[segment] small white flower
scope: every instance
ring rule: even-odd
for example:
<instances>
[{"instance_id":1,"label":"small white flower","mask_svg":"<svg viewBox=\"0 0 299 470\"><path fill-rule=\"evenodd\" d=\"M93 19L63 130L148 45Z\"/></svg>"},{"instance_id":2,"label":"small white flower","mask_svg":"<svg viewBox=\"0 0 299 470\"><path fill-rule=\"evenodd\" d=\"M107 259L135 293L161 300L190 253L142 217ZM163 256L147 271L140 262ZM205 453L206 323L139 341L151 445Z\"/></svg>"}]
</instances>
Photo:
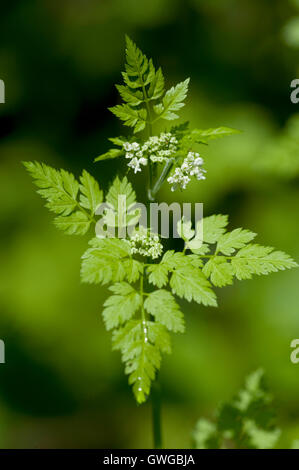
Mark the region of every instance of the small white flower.
<instances>
[{"instance_id":1,"label":"small white flower","mask_svg":"<svg viewBox=\"0 0 299 470\"><path fill-rule=\"evenodd\" d=\"M125 142L123 145L124 150L127 152L131 150L131 144L129 142Z\"/></svg>"},{"instance_id":2,"label":"small white flower","mask_svg":"<svg viewBox=\"0 0 299 470\"><path fill-rule=\"evenodd\" d=\"M146 158L142 157L141 159L140 157L139 163L145 166L147 165L148 161Z\"/></svg>"},{"instance_id":3,"label":"small white flower","mask_svg":"<svg viewBox=\"0 0 299 470\"><path fill-rule=\"evenodd\" d=\"M175 136L170 133L162 133L158 136L151 136L142 146L137 142L129 143L131 142L126 142L122 145L125 151L125 158L130 160L128 166L133 169L135 173L141 171L141 165L146 166L149 158L154 163L161 163L169 159L172 155L176 153L178 149L178 142Z\"/></svg>"},{"instance_id":4,"label":"small white flower","mask_svg":"<svg viewBox=\"0 0 299 470\"><path fill-rule=\"evenodd\" d=\"M139 254L143 256L148 256L154 259L158 258L163 253L163 247L159 240L159 236L155 234L151 234L147 229L141 226L139 229L134 232L130 239L131 254Z\"/></svg>"},{"instance_id":5,"label":"small white flower","mask_svg":"<svg viewBox=\"0 0 299 470\"><path fill-rule=\"evenodd\" d=\"M138 151L140 147L140 146L137 142L133 142L131 146L131 147L134 151Z\"/></svg>"},{"instance_id":6,"label":"small white flower","mask_svg":"<svg viewBox=\"0 0 299 470\"><path fill-rule=\"evenodd\" d=\"M205 179L205 175L206 171L200 167L204 164L204 160L200 157L199 153L193 152L188 152L188 153L180 167L177 167L172 175L167 180L172 186L170 191L174 191L177 187L181 187L181 189L185 189L187 185L191 180L190 176L196 176L197 180L201 180Z\"/></svg>"},{"instance_id":7,"label":"small white flower","mask_svg":"<svg viewBox=\"0 0 299 470\"><path fill-rule=\"evenodd\" d=\"M138 161L138 158L134 157L135 158L132 158L130 162L129 161L128 166L132 168L133 169L135 174L139 171L141 171L139 159Z\"/></svg>"}]
</instances>

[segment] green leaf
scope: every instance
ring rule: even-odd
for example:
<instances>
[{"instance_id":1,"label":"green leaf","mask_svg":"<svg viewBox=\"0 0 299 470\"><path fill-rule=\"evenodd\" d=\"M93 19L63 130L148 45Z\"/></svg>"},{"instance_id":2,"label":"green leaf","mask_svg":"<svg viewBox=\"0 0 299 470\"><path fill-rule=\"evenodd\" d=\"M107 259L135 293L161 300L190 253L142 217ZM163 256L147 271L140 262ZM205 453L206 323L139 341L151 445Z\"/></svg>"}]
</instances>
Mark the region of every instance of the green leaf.
<instances>
[{"instance_id":1,"label":"green leaf","mask_svg":"<svg viewBox=\"0 0 299 470\"><path fill-rule=\"evenodd\" d=\"M119 136L121 137L112 137L107 140L111 141L114 145L121 147L122 148L124 143L127 142L128 139L125 137Z\"/></svg>"},{"instance_id":2,"label":"green leaf","mask_svg":"<svg viewBox=\"0 0 299 470\"><path fill-rule=\"evenodd\" d=\"M226 225L228 224L228 217L223 215L213 215L213 216L202 218L204 219L198 221L196 225L196 234L191 227L191 221L186 221L182 220L178 222L177 227L178 232L181 237L186 241L186 249L190 249L193 253L197 254L202 255L209 253L210 249L207 243L216 243L222 234L224 234Z\"/></svg>"},{"instance_id":3,"label":"green leaf","mask_svg":"<svg viewBox=\"0 0 299 470\"><path fill-rule=\"evenodd\" d=\"M160 68L156 73L152 60L148 59L129 37L126 37L126 63L125 67L126 71L122 73L125 85L116 85L117 88L125 104L115 106L108 109L112 112L128 126L134 127L134 133L140 132L145 128L147 121L147 104L149 100L155 100L162 96L164 89L164 77Z\"/></svg>"},{"instance_id":4,"label":"green leaf","mask_svg":"<svg viewBox=\"0 0 299 470\"><path fill-rule=\"evenodd\" d=\"M82 282L106 284L110 282L116 282L123 281L126 277L130 277L132 272L130 266L128 267L127 262L130 257L130 246L128 242L124 240L116 238L99 239L95 238L90 241L91 248L88 249L82 256L81 276ZM139 273L135 277L137 281Z\"/></svg>"},{"instance_id":5,"label":"green leaf","mask_svg":"<svg viewBox=\"0 0 299 470\"><path fill-rule=\"evenodd\" d=\"M47 202L45 206L58 215L54 220L56 227L64 231L68 234L84 235L88 230L93 219L95 207L96 204L102 202L102 193L99 188L98 184L91 175L84 171L80 179L81 183L80 185L72 174L64 170L57 170L43 163L35 162L23 162L26 168L32 176L37 187L39 188L38 192ZM81 193L78 201L79 188ZM86 212L86 209L90 211L90 213Z\"/></svg>"},{"instance_id":6,"label":"green leaf","mask_svg":"<svg viewBox=\"0 0 299 470\"><path fill-rule=\"evenodd\" d=\"M228 448L234 448L265 449L274 447L280 435L280 431L275 425L275 416L273 412L272 399L265 386L264 375L263 371L259 369L249 376L246 380L245 386L239 393L237 397L226 403L222 404L219 408L216 416L217 420L215 423L202 419L198 421L193 437L197 448L226 448L228 443Z\"/></svg>"},{"instance_id":7,"label":"green leaf","mask_svg":"<svg viewBox=\"0 0 299 470\"><path fill-rule=\"evenodd\" d=\"M124 153L123 149L119 149L113 148L99 156L94 159L94 162L101 161L109 159L114 159L124 155Z\"/></svg>"},{"instance_id":8,"label":"green leaf","mask_svg":"<svg viewBox=\"0 0 299 470\"><path fill-rule=\"evenodd\" d=\"M177 224L177 231L179 236L185 241L187 241L194 237L195 232L192 228L192 223L189 219L188 221L184 219L184 216Z\"/></svg>"},{"instance_id":9,"label":"green leaf","mask_svg":"<svg viewBox=\"0 0 299 470\"><path fill-rule=\"evenodd\" d=\"M171 120L175 119L179 117L179 116L173 112L177 111L184 106L184 101L187 95L188 89L188 85L190 80L189 78L182 82L181 82L167 91L163 98L162 103L154 106L154 110L159 117L167 120Z\"/></svg>"},{"instance_id":10,"label":"green leaf","mask_svg":"<svg viewBox=\"0 0 299 470\"><path fill-rule=\"evenodd\" d=\"M201 418L197 423L195 429L193 433L193 438L195 445L195 449L214 449L219 447L219 440L217 432L217 428L215 424L208 420Z\"/></svg>"},{"instance_id":11,"label":"green leaf","mask_svg":"<svg viewBox=\"0 0 299 470\"><path fill-rule=\"evenodd\" d=\"M81 195L80 196L80 202L81 206L91 211L92 214L95 214L97 207L102 203L103 199L103 193L100 189L98 183L87 171L83 170L82 176L80 178L81 183L80 186Z\"/></svg>"},{"instance_id":12,"label":"green leaf","mask_svg":"<svg viewBox=\"0 0 299 470\"><path fill-rule=\"evenodd\" d=\"M59 216L54 219L54 223L57 228L61 230L65 231L66 234L74 235L84 235L88 231L91 222L87 215L79 211L77 211L67 216Z\"/></svg>"},{"instance_id":13,"label":"green leaf","mask_svg":"<svg viewBox=\"0 0 299 470\"><path fill-rule=\"evenodd\" d=\"M136 194L131 184L126 177L120 180L117 176L113 182L109 189L108 193L106 197L106 202L112 205L115 210L118 208L119 196L124 196L126 200L126 204L127 208L128 208L136 202Z\"/></svg>"},{"instance_id":14,"label":"green leaf","mask_svg":"<svg viewBox=\"0 0 299 470\"><path fill-rule=\"evenodd\" d=\"M141 87L147 82L151 68L149 62L147 58L130 38L126 35L126 69L125 78L131 77L130 78L130 82L126 81L129 86L132 86L132 82L134 88Z\"/></svg>"},{"instance_id":15,"label":"green leaf","mask_svg":"<svg viewBox=\"0 0 299 470\"><path fill-rule=\"evenodd\" d=\"M174 252L174 250L170 250L164 253L161 264L165 265L169 271L172 271L179 268L189 267L189 266L197 268L202 266L202 260L198 256L192 255L186 255L182 252Z\"/></svg>"},{"instance_id":16,"label":"green leaf","mask_svg":"<svg viewBox=\"0 0 299 470\"><path fill-rule=\"evenodd\" d=\"M162 96L164 92L164 77L161 68L159 68L154 77L149 87L148 92L148 96L149 100L156 100Z\"/></svg>"},{"instance_id":17,"label":"green leaf","mask_svg":"<svg viewBox=\"0 0 299 470\"><path fill-rule=\"evenodd\" d=\"M248 436L248 440L251 447L257 449L272 449L276 444L281 434L280 429L276 428L269 430L265 430L260 428L256 425L254 421L250 420L245 420L244 425L244 431Z\"/></svg>"},{"instance_id":18,"label":"green leaf","mask_svg":"<svg viewBox=\"0 0 299 470\"><path fill-rule=\"evenodd\" d=\"M185 241L185 249L191 250L194 254L203 255L209 253L210 249L208 245L203 243L202 220L199 220L196 225L196 233L191 227L191 222L184 222L180 227L178 223L177 229L179 234Z\"/></svg>"},{"instance_id":19,"label":"green leaf","mask_svg":"<svg viewBox=\"0 0 299 470\"><path fill-rule=\"evenodd\" d=\"M128 282L133 283L134 283L139 279L140 275L143 271L143 267L144 267L143 263L140 262L132 258L129 258L125 260L124 259L123 264Z\"/></svg>"},{"instance_id":20,"label":"green leaf","mask_svg":"<svg viewBox=\"0 0 299 470\"><path fill-rule=\"evenodd\" d=\"M178 332L184 332L184 322L183 315L180 310L179 307L171 293L165 290L158 290L149 294L144 303L144 307L149 313L155 317L156 321L160 323L166 327L169 331Z\"/></svg>"},{"instance_id":21,"label":"green leaf","mask_svg":"<svg viewBox=\"0 0 299 470\"><path fill-rule=\"evenodd\" d=\"M168 283L168 272L169 272L168 268L165 264L161 263L157 264L153 264L147 267L147 270L149 274L149 282L156 286L160 288L164 286Z\"/></svg>"},{"instance_id":22,"label":"green leaf","mask_svg":"<svg viewBox=\"0 0 299 470\"><path fill-rule=\"evenodd\" d=\"M208 261L205 265L203 269L203 273L208 277L210 277L211 283L218 287L222 287L233 283L233 269L230 263L226 259L225 257L221 256L215 256Z\"/></svg>"},{"instance_id":23,"label":"green leaf","mask_svg":"<svg viewBox=\"0 0 299 470\"><path fill-rule=\"evenodd\" d=\"M189 301L193 300L206 306L217 306L217 303L215 294L212 290L210 284L199 268L195 267L190 262L188 265L182 266L177 266L172 275L170 281L170 285L173 292L180 297Z\"/></svg>"},{"instance_id":24,"label":"green leaf","mask_svg":"<svg viewBox=\"0 0 299 470\"><path fill-rule=\"evenodd\" d=\"M133 90L125 86L121 85L116 85L116 87L119 93L123 100L129 104L129 105L134 107L140 105L143 101L143 95L141 91L137 90Z\"/></svg>"},{"instance_id":25,"label":"green leaf","mask_svg":"<svg viewBox=\"0 0 299 470\"><path fill-rule=\"evenodd\" d=\"M220 138L240 133L241 131L232 128L226 127L219 127L217 128L211 128L203 130L199 129L194 129L192 133L196 133L196 135L204 140L211 140Z\"/></svg>"},{"instance_id":26,"label":"green leaf","mask_svg":"<svg viewBox=\"0 0 299 470\"><path fill-rule=\"evenodd\" d=\"M123 121L126 126L133 127L135 128L135 132L138 132L145 128L146 123L147 113L146 109L139 110L132 108L127 104L123 104L121 105L117 105L108 109L114 114L121 120Z\"/></svg>"},{"instance_id":27,"label":"green leaf","mask_svg":"<svg viewBox=\"0 0 299 470\"><path fill-rule=\"evenodd\" d=\"M170 344L169 335L162 325L157 326L154 322L148 321L144 322L140 319L138 320L129 320L124 327L118 329L113 332L113 349L121 351L122 356L122 360L125 364L125 373L129 375L129 384L133 385L133 390L137 403L143 403L147 398L150 392L151 383L155 378L156 370L160 368L161 358L161 352L170 352Z\"/></svg>"},{"instance_id":28,"label":"green leaf","mask_svg":"<svg viewBox=\"0 0 299 470\"><path fill-rule=\"evenodd\" d=\"M207 243L212 243L210 244L216 243L223 234L228 223L228 216L219 214L218 215L214 215L207 217L203 218L203 241Z\"/></svg>"},{"instance_id":29,"label":"green leaf","mask_svg":"<svg viewBox=\"0 0 299 470\"><path fill-rule=\"evenodd\" d=\"M53 212L57 214L67 216L73 211L74 211L77 205L77 196L79 188L79 184L75 179L73 175L63 170L57 170L43 163L35 162L24 162L24 165L34 180L35 185L40 188L37 192L47 201L46 207Z\"/></svg>"},{"instance_id":30,"label":"green leaf","mask_svg":"<svg viewBox=\"0 0 299 470\"><path fill-rule=\"evenodd\" d=\"M171 352L171 345L170 336L165 326L159 323L152 321L148 321L147 323L148 333L148 337L151 343L158 347L161 352L163 353L170 354Z\"/></svg>"},{"instance_id":31,"label":"green leaf","mask_svg":"<svg viewBox=\"0 0 299 470\"><path fill-rule=\"evenodd\" d=\"M128 362L124 371L129 375L129 384L133 386L133 390L137 403L141 404L146 400L150 392L151 383L155 378L156 370L160 368L161 356L159 349L150 343L145 343L139 340L131 352L132 356L131 362Z\"/></svg>"},{"instance_id":32,"label":"green leaf","mask_svg":"<svg viewBox=\"0 0 299 470\"><path fill-rule=\"evenodd\" d=\"M137 208L135 211L131 210L132 205L136 203L136 195L130 182L129 182L125 176L121 181L118 177L116 177L109 189L106 198L106 202L110 207L106 212L103 218L108 227L125 227L131 224L135 224L138 220L140 216L140 213Z\"/></svg>"},{"instance_id":33,"label":"green leaf","mask_svg":"<svg viewBox=\"0 0 299 470\"><path fill-rule=\"evenodd\" d=\"M103 221L107 226L115 229L117 227L119 231L131 224L136 224L140 216L140 211L137 209L133 211L132 206L136 201L136 196L131 184L128 181L126 177L121 180L117 177L114 181L110 188L106 198L106 202L109 207L105 211L103 217ZM125 235L121 234L122 238Z\"/></svg>"},{"instance_id":34,"label":"green leaf","mask_svg":"<svg viewBox=\"0 0 299 470\"><path fill-rule=\"evenodd\" d=\"M142 300L140 294L131 286L125 282L121 282L123 283L118 283L108 288L115 294L107 299L104 304L103 316L107 330L117 327L132 318L141 305Z\"/></svg>"},{"instance_id":35,"label":"green leaf","mask_svg":"<svg viewBox=\"0 0 299 470\"><path fill-rule=\"evenodd\" d=\"M279 251L273 251L273 247L266 247L255 244L250 244L238 251L235 257L232 258L231 263L234 273L239 280L247 279L251 279L253 274L264 275L281 270L290 269L299 266L290 256L283 252Z\"/></svg>"},{"instance_id":36,"label":"green leaf","mask_svg":"<svg viewBox=\"0 0 299 470\"><path fill-rule=\"evenodd\" d=\"M241 228L237 228L231 232L228 232L220 236L217 243L216 252L221 252L225 255L229 256L233 254L236 250L242 248L254 238L255 238L256 234L247 230Z\"/></svg>"}]
</instances>

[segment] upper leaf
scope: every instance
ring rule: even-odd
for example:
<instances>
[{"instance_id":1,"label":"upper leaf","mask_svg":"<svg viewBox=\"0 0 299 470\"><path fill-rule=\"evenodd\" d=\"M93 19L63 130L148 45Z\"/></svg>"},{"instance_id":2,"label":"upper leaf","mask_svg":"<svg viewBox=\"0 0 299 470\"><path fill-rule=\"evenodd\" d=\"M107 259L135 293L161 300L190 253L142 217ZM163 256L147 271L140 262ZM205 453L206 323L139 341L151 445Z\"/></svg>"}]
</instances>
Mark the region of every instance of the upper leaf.
<instances>
[{"instance_id":1,"label":"upper leaf","mask_svg":"<svg viewBox=\"0 0 299 470\"><path fill-rule=\"evenodd\" d=\"M155 75L148 89L148 96L149 100L156 100L161 97L164 93L164 78L161 67L159 68L155 74Z\"/></svg>"},{"instance_id":2,"label":"upper leaf","mask_svg":"<svg viewBox=\"0 0 299 470\"><path fill-rule=\"evenodd\" d=\"M146 124L147 114L147 109L142 109L138 110L129 106L129 104L124 104L120 105L117 105L108 109L114 114L121 120L125 123L124 124L130 127L134 127L134 133L138 132L144 129Z\"/></svg>"},{"instance_id":3,"label":"upper leaf","mask_svg":"<svg viewBox=\"0 0 299 470\"><path fill-rule=\"evenodd\" d=\"M174 87L168 90L163 98L162 103L154 106L154 110L159 117L167 120L171 120L175 119L179 117L179 116L173 112L181 109L184 105L184 101L187 95L188 89L188 85L190 80L189 78L184 81L179 83Z\"/></svg>"}]
</instances>

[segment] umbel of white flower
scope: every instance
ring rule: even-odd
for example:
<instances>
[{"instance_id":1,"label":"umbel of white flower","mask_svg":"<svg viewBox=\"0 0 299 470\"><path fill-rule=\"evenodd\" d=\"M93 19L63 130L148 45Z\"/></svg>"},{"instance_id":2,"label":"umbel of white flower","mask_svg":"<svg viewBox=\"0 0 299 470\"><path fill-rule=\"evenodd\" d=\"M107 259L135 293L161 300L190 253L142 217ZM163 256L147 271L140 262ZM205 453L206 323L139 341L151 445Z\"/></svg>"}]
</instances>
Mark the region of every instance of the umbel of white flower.
<instances>
[{"instance_id":1,"label":"umbel of white flower","mask_svg":"<svg viewBox=\"0 0 299 470\"><path fill-rule=\"evenodd\" d=\"M175 136L170 133L162 133L158 136L152 136L142 145L136 142L131 143L126 141L123 145L125 152L125 157L131 161L127 165L134 170L134 173L141 171L141 165L146 166L149 158L154 163L162 163L177 152L177 146L178 142Z\"/></svg>"},{"instance_id":2,"label":"umbel of white flower","mask_svg":"<svg viewBox=\"0 0 299 470\"><path fill-rule=\"evenodd\" d=\"M139 229L134 232L129 241L131 249L131 254L139 254L143 256L148 256L155 259L162 255L163 247L159 240L159 236L151 233L147 231L147 229L141 226Z\"/></svg>"},{"instance_id":3,"label":"umbel of white flower","mask_svg":"<svg viewBox=\"0 0 299 470\"><path fill-rule=\"evenodd\" d=\"M172 186L170 191L174 191L179 187L184 190L191 179L191 176L196 176L197 180L201 180L205 179L206 170L203 169L202 166L204 162L198 153L190 151L187 156L183 161L182 165L174 170L174 172L167 180Z\"/></svg>"}]
</instances>

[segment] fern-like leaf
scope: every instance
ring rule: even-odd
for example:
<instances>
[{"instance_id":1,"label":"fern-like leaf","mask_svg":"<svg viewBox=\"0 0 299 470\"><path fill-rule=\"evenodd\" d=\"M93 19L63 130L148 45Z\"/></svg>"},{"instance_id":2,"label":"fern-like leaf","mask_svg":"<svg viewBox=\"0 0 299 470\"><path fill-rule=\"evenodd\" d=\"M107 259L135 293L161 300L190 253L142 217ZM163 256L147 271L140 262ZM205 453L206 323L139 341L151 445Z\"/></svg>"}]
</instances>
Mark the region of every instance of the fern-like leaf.
<instances>
[{"instance_id":1,"label":"fern-like leaf","mask_svg":"<svg viewBox=\"0 0 299 470\"><path fill-rule=\"evenodd\" d=\"M188 78L183 82L179 83L174 87L168 90L163 98L162 103L154 106L154 110L159 117L166 120L170 120L177 119L179 116L175 112L182 108L184 105L184 101L187 95L189 82L191 80Z\"/></svg>"}]
</instances>

